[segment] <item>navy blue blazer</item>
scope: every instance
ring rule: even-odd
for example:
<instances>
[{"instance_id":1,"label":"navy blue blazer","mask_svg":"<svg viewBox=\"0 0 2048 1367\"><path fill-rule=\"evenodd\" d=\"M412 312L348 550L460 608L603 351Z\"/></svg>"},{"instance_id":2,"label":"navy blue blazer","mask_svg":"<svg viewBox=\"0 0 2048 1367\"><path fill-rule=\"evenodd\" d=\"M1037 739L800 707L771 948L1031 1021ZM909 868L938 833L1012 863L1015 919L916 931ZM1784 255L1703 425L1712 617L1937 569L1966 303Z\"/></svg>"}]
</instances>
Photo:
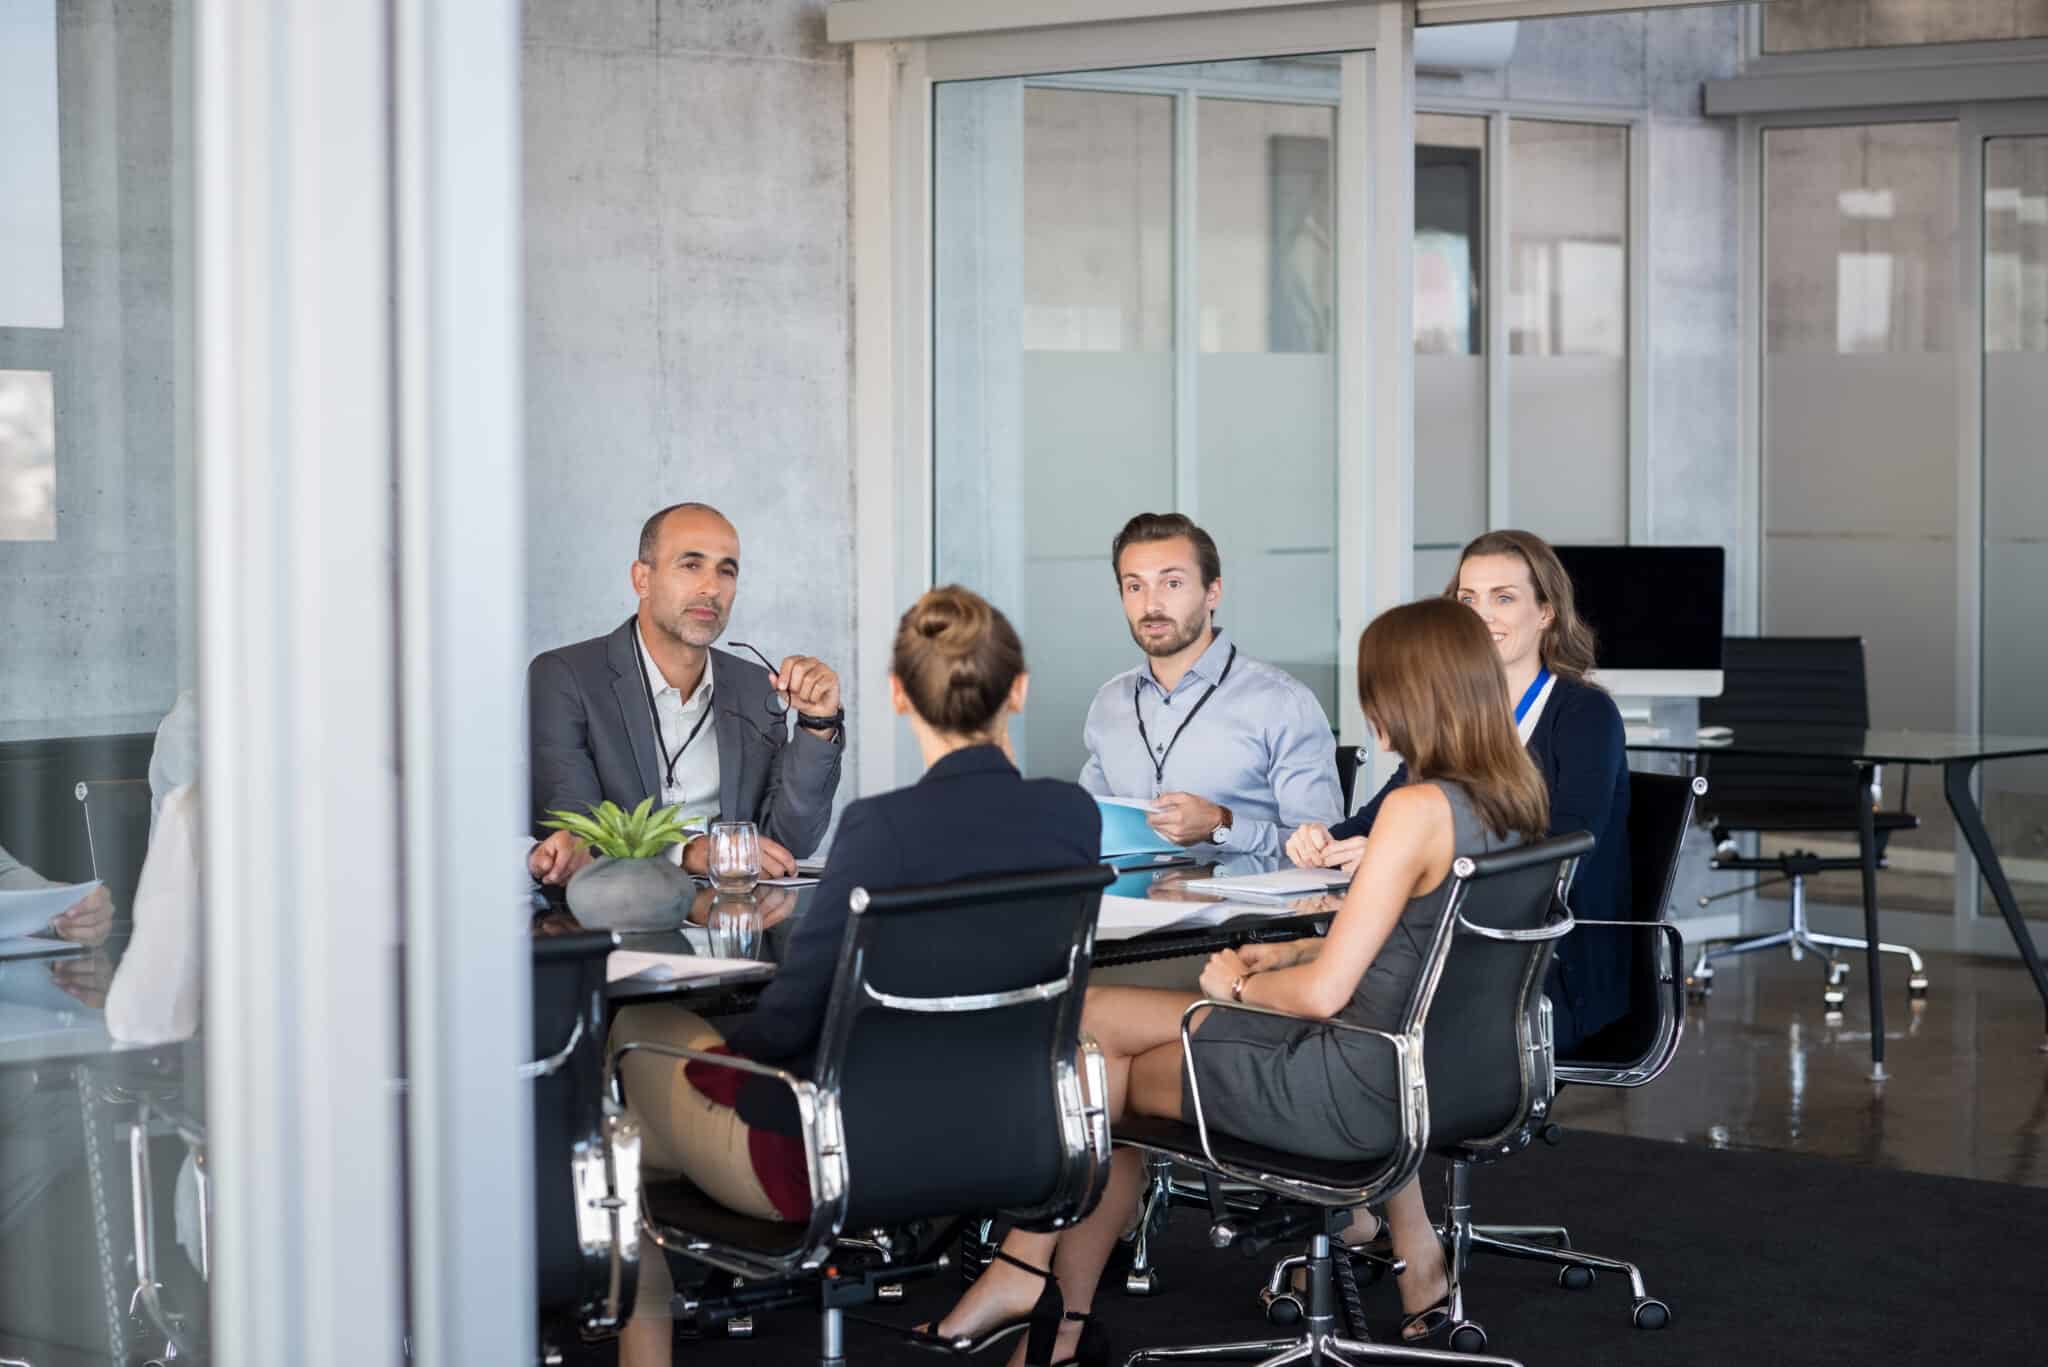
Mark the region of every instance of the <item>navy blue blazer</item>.
<instances>
[{"instance_id":1,"label":"navy blue blazer","mask_svg":"<svg viewBox=\"0 0 2048 1367\"><path fill-rule=\"evenodd\" d=\"M1579 864L1569 901L1575 918L1586 920L1633 920L1627 819L1630 799L1623 720L1611 696L1596 686L1559 676L1528 741L1528 749L1546 783L1551 800L1550 835L1586 830L1596 838L1595 850ZM1616 932L1568 936L1558 945L1547 989L1553 1003L1556 1046L1563 1053L1621 1017L1629 1007L1629 936ZM1369 833L1385 794L1408 780L1404 764L1384 790L1354 816L1330 829L1340 839Z\"/></svg>"},{"instance_id":2,"label":"navy blue blazer","mask_svg":"<svg viewBox=\"0 0 2048 1367\"><path fill-rule=\"evenodd\" d=\"M778 969L752 1010L726 1030L727 1043L736 1053L810 1078L832 989L854 888L891 889L983 876L1075 868L1100 862L1100 812L1094 800L1076 784L1060 780L1025 780L998 747L980 744L945 755L913 785L852 803L844 810L821 883L813 890L782 955ZM795 1106L786 1089L768 1079L751 1078L741 1087L737 1110L748 1124L785 1133L797 1132Z\"/></svg>"}]
</instances>

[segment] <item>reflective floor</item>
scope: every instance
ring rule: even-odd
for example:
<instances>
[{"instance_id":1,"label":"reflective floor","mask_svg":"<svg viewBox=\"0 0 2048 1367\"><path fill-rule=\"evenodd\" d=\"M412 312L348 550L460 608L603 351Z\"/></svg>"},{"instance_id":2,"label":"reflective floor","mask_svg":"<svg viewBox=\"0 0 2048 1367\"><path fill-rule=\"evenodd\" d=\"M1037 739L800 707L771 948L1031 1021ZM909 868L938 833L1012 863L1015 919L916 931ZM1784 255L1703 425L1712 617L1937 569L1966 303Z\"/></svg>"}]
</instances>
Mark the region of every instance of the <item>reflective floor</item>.
<instances>
[{"instance_id":1,"label":"reflective floor","mask_svg":"<svg viewBox=\"0 0 2048 1367\"><path fill-rule=\"evenodd\" d=\"M2048 1187L2048 1069L2042 1004L2019 962L1925 953L1932 990L1923 1010L1909 1014L1902 965L1886 964L1887 1083L1870 1083L1869 1023L1859 956L1854 956L1845 1018L1832 1026L1824 1019L1820 969L1812 958L1796 964L1779 950L1717 961L1714 993L1692 1007L1679 1057L1660 1081L1632 1092L1570 1088L1557 1100L1557 1119L1569 1127L1713 1145L1794 1151L1904 1170Z\"/></svg>"}]
</instances>

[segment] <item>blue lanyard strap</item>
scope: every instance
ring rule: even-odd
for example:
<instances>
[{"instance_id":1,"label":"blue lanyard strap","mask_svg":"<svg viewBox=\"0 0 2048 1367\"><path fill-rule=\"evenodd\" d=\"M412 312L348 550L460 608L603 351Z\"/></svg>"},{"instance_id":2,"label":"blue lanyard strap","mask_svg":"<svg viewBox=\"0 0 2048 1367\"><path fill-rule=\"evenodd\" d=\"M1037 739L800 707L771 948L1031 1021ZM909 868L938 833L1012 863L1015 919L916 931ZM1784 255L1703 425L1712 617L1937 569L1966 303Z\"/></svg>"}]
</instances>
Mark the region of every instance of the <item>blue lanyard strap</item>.
<instances>
[{"instance_id":1,"label":"blue lanyard strap","mask_svg":"<svg viewBox=\"0 0 2048 1367\"><path fill-rule=\"evenodd\" d=\"M1526 715L1551 679L1551 675L1547 668L1542 668L1534 680L1522 696L1514 711L1515 719L1518 725L1523 721Z\"/></svg>"}]
</instances>

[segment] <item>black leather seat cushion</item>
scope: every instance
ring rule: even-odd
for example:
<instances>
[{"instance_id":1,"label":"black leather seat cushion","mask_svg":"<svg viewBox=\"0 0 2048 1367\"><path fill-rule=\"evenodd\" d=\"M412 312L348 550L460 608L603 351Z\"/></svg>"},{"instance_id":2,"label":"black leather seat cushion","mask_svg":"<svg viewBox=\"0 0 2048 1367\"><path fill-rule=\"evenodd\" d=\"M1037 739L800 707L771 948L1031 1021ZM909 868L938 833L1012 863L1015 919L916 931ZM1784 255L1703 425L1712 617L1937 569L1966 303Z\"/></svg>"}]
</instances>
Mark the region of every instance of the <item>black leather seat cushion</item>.
<instances>
[{"instance_id":1,"label":"black leather seat cushion","mask_svg":"<svg viewBox=\"0 0 2048 1367\"><path fill-rule=\"evenodd\" d=\"M1364 1187L1384 1172L1385 1159L1363 1155L1357 1160L1335 1161L1306 1157L1243 1141L1212 1131L1211 1144L1218 1160L1236 1166L1296 1180L1336 1187ZM1200 1134L1195 1126L1178 1121L1133 1114L1113 1125L1112 1138L1118 1144L1132 1145L1200 1164L1205 1163Z\"/></svg>"}]
</instances>

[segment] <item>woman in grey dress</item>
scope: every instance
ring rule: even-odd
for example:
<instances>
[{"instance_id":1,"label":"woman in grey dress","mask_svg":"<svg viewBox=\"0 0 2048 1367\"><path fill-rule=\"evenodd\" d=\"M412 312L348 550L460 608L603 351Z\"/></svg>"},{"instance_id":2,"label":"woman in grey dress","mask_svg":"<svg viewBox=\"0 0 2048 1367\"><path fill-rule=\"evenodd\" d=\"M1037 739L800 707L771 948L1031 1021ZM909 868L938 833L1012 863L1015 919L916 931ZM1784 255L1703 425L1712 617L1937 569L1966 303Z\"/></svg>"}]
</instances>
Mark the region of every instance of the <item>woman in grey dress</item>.
<instances>
[{"instance_id":1,"label":"woman in grey dress","mask_svg":"<svg viewBox=\"0 0 2048 1367\"><path fill-rule=\"evenodd\" d=\"M1447 899L1453 859L1543 837L1548 819L1547 789L1513 727L1504 674L1489 634L1477 615L1452 600L1431 599L1395 608L1375 619L1360 639L1358 672L1361 704L1381 746L1401 755L1413 779L1388 797L1340 909L1324 937L1217 953L1203 969L1200 995L1136 987L1091 988L1083 1021L1110 1064L1112 1129L1127 1107L1153 1116L1192 1118L1183 1087L1179 1021L1188 1004L1206 999L1241 1001L1301 1018L1290 1022L1235 1012L1202 1012L1194 1026L1193 1061L1209 1124L1241 1138L1314 1157L1355 1158L1390 1152L1399 1127L1391 1051L1329 1028L1331 1019L1395 1030ZM1052 1360L1089 1360L1101 1351L1100 1334L1084 1332L1103 1265L1134 1216L1143 1174L1136 1153L1118 1150L1104 1199L1087 1221L1058 1235L1013 1231L1003 1243L1008 1258L1055 1275L1068 1312ZM1384 1218L1408 1271L1398 1280L1411 1341L1438 1329L1447 1282L1443 1255L1415 1182L1388 1197ZM971 1338L1022 1316L1040 1295L1040 1278L998 1260L936 1327L941 1336ZM1361 1212L1349 1239L1372 1238L1381 1218Z\"/></svg>"}]
</instances>

